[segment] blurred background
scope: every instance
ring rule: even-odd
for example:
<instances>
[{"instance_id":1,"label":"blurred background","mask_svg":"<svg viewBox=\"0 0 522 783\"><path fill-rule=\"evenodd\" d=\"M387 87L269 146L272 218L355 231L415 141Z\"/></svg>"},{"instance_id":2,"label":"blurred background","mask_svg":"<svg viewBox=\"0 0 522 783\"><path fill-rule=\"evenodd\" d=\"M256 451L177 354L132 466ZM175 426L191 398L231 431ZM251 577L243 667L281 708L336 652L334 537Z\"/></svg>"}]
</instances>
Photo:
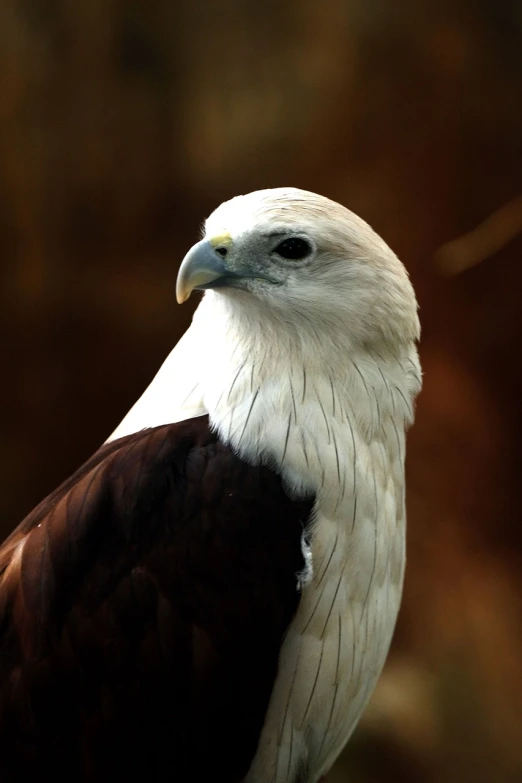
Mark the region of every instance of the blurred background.
<instances>
[{"instance_id":1,"label":"blurred background","mask_svg":"<svg viewBox=\"0 0 522 783\"><path fill-rule=\"evenodd\" d=\"M377 691L351 743L331 775L331 783L377 783L386 779L412 783L514 783L522 780L522 538L520 513L522 216L522 2L514 0L134 0L0 0L0 176L1 466L0 523L2 536L104 441L150 380L190 320L195 301L181 308L175 304L175 278L180 259L197 237L202 220L224 199L262 187L293 185L324 193L362 215L386 240L408 267L420 301L423 330L421 353L425 379L408 452L409 560L404 601L392 651Z\"/></svg>"}]
</instances>

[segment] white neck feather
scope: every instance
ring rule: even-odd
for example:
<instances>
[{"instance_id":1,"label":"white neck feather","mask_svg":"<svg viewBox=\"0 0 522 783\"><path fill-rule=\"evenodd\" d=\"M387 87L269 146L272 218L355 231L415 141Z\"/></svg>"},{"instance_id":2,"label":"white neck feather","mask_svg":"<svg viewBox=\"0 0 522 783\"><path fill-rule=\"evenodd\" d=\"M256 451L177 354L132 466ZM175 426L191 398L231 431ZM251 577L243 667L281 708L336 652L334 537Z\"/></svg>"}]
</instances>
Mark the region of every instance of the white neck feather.
<instances>
[{"instance_id":1,"label":"white neck feather","mask_svg":"<svg viewBox=\"0 0 522 783\"><path fill-rule=\"evenodd\" d=\"M390 348L383 344L372 350L347 346L344 338L336 338L335 329L323 329L320 337L309 322L304 321L292 330L277 314L243 307L216 292L207 292L195 314L192 325L172 352L151 384L109 439L115 439L147 427L173 422L208 413L221 438L250 463L265 462L280 471L290 492L319 492L334 496L337 504L353 496L358 472L365 471L364 454L357 453L357 444L377 444L382 453L373 455L374 459L387 461L397 450L401 472L404 458L404 429L412 420L413 401L420 387L420 370L414 345L410 343Z\"/></svg>"}]
</instances>

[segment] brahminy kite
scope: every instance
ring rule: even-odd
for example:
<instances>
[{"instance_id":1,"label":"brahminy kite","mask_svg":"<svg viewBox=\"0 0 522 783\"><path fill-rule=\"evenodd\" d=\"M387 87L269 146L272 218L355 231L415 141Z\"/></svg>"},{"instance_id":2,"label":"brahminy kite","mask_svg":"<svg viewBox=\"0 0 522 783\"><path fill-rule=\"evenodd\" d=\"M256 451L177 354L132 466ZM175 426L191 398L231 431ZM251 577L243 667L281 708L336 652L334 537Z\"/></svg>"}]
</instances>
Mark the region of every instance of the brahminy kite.
<instances>
[{"instance_id":1,"label":"brahminy kite","mask_svg":"<svg viewBox=\"0 0 522 783\"><path fill-rule=\"evenodd\" d=\"M218 207L206 221L203 238L185 255L177 278L177 299L181 304L195 289L205 291L192 323L139 400L99 451L26 517L0 548L0 782L67 779L72 782L232 783L315 783L327 773L355 728L385 663L399 609L405 564L405 434L422 381L416 346L419 334L416 298L403 265L380 237L354 213L327 198L295 188L275 188L236 197Z\"/></svg>"}]
</instances>

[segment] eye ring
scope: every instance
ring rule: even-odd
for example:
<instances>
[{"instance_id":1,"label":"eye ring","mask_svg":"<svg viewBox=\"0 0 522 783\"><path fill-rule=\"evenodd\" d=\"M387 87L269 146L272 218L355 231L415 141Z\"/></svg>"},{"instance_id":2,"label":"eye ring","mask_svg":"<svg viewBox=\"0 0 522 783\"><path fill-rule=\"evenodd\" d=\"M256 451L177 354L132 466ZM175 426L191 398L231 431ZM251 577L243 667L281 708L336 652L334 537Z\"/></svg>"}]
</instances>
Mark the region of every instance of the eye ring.
<instances>
[{"instance_id":1,"label":"eye ring","mask_svg":"<svg viewBox=\"0 0 522 783\"><path fill-rule=\"evenodd\" d=\"M312 248L308 241L299 237L289 237L278 244L273 252L288 260L302 260L311 254Z\"/></svg>"}]
</instances>

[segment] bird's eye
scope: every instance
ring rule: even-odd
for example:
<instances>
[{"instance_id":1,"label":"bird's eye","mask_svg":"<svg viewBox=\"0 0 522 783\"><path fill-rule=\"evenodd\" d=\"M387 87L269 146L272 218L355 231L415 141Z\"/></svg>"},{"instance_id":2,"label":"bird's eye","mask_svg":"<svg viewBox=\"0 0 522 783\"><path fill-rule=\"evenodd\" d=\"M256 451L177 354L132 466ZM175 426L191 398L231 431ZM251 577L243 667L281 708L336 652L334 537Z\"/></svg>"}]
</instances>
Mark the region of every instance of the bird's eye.
<instances>
[{"instance_id":1,"label":"bird's eye","mask_svg":"<svg viewBox=\"0 0 522 783\"><path fill-rule=\"evenodd\" d=\"M294 260L299 260L304 258L310 254L311 250L310 244L304 239L294 237L283 240L273 251L285 259Z\"/></svg>"}]
</instances>

